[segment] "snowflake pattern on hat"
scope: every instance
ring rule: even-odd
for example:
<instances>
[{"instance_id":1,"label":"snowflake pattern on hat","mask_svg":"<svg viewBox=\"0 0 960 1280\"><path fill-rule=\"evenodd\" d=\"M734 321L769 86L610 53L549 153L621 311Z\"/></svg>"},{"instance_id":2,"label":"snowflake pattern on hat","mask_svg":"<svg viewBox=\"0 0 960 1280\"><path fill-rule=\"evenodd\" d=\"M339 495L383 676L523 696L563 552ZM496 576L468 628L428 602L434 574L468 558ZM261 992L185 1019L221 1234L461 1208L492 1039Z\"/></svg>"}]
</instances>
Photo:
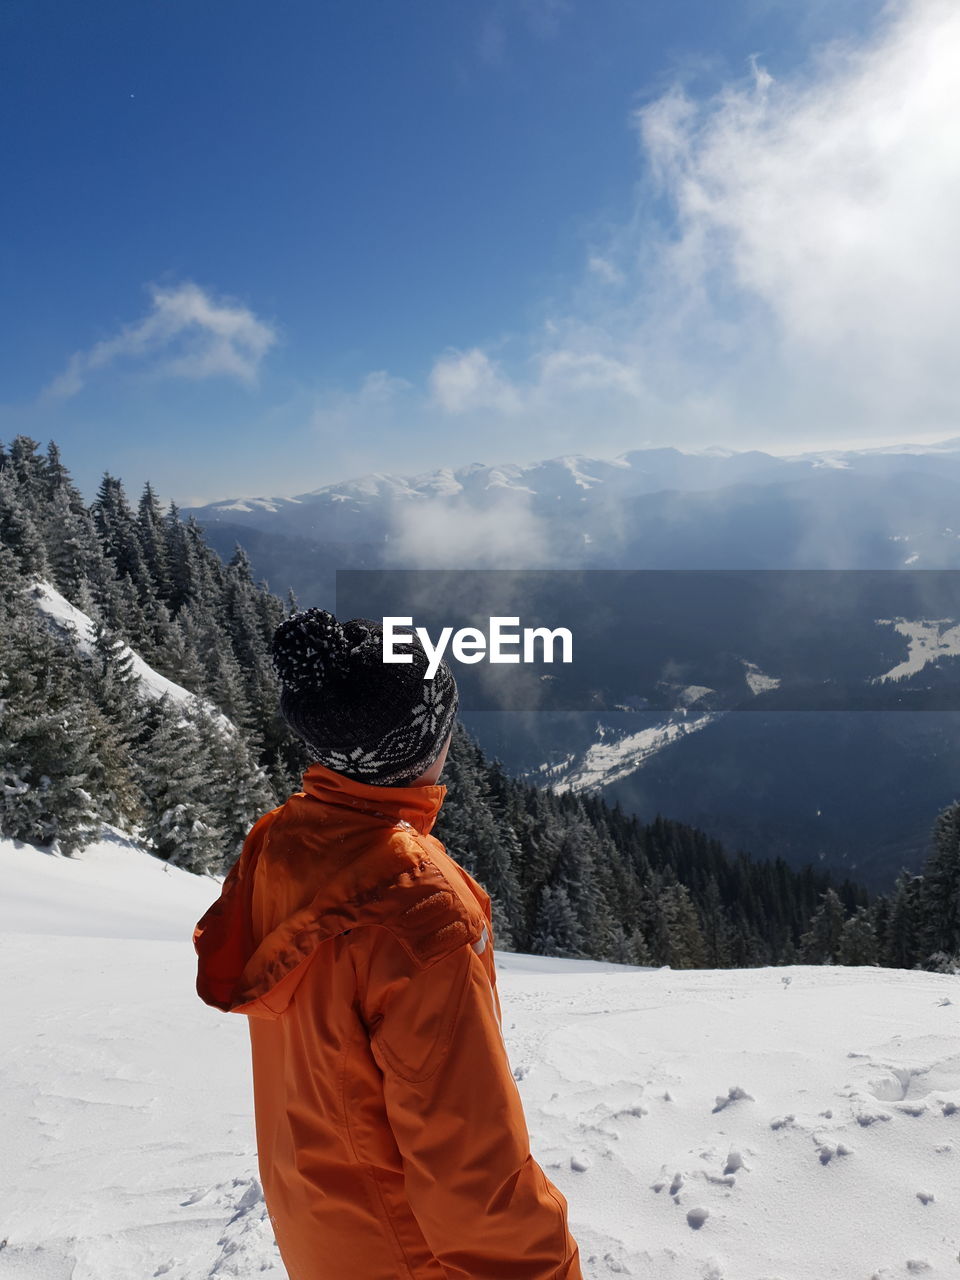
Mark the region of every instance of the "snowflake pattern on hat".
<instances>
[{"instance_id":1,"label":"snowflake pattern on hat","mask_svg":"<svg viewBox=\"0 0 960 1280\"><path fill-rule=\"evenodd\" d=\"M419 775L435 761L453 724L460 696L450 666L442 661L432 681L424 678L429 659L415 633L409 644L411 663L387 664L382 661L382 624L364 618L341 623L328 611L313 608L293 615L278 627L273 642L273 663L281 685L280 709L289 726L303 739L315 761L354 779L380 785L398 785Z\"/></svg>"}]
</instances>

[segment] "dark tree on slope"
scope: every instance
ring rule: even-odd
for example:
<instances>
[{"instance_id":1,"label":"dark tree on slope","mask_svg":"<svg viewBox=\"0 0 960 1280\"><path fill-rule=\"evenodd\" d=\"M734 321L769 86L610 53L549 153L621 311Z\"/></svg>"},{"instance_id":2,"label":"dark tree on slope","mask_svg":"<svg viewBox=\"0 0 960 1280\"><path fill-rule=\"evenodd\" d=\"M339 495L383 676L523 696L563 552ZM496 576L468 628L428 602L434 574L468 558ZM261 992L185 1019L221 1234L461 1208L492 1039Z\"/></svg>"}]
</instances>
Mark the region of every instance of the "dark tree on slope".
<instances>
[{"instance_id":1,"label":"dark tree on slope","mask_svg":"<svg viewBox=\"0 0 960 1280\"><path fill-rule=\"evenodd\" d=\"M898 878L892 898L887 933L886 949L883 958L884 963L891 967L912 969L920 964L922 949L920 938L922 923L921 912L923 877L903 870Z\"/></svg>"},{"instance_id":2,"label":"dark tree on slope","mask_svg":"<svg viewBox=\"0 0 960 1280\"><path fill-rule=\"evenodd\" d=\"M577 958L590 955L577 915L563 886L544 885L541 890L536 926L533 937L532 950L535 954L572 958Z\"/></svg>"},{"instance_id":3,"label":"dark tree on slope","mask_svg":"<svg viewBox=\"0 0 960 1280\"><path fill-rule=\"evenodd\" d=\"M843 905L835 890L829 888L824 895L821 904L813 918L810 928L802 937L801 942L802 953L805 963L820 964L838 964L845 919Z\"/></svg>"},{"instance_id":4,"label":"dark tree on slope","mask_svg":"<svg viewBox=\"0 0 960 1280\"><path fill-rule=\"evenodd\" d=\"M931 852L924 866L919 905L920 915L917 942L920 948L927 956L956 957L960 960L960 804L954 803L939 814L934 827Z\"/></svg>"},{"instance_id":5,"label":"dark tree on slope","mask_svg":"<svg viewBox=\"0 0 960 1280\"><path fill-rule=\"evenodd\" d=\"M696 910L687 887L674 880L663 887L656 900L656 941L654 953L659 963L678 969L698 968L705 966L706 950Z\"/></svg>"},{"instance_id":6,"label":"dark tree on slope","mask_svg":"<svg viewBox=\"0 0 960 1280\"><path fill-rule=\"evenodd\" d=\"M878 949L876 935L871 914L867 908L861 906L857 908L856 912L844 922L841 932L838 950L837 963L854 966L874 965L878 964Z\"/></svg>"}]
</instances>

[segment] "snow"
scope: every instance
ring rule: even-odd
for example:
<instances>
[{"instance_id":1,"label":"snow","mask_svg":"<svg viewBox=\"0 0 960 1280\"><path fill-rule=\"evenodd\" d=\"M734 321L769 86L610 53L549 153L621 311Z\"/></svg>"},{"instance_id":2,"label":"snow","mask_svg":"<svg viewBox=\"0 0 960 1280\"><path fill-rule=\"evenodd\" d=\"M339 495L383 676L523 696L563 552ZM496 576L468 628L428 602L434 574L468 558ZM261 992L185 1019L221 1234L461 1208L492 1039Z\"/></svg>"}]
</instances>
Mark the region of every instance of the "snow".
<instances>
[{"instance_id":1,"label":"snow","mask_svg":"<svg viewBox=\"0 0 960 1280\"><path fill-rule=\"evenodd\" d=\"M566 455L555 460L568 472L577 486L583 488L591 488L598 484L602 483L598 477L590 475L584 470L582 464L591 465L591 460L586 459L581 455Z\"/></svg>"},{"instance_id":2,"label":"snow","mask_svg":"<svg viewBox=\"0 0 960 1280\"><path fill-rule=\"evenodd\" d=\"M234 511L246 513L261 511L276 513L284 504L297 504L301 499L291 497L271 498L256 497L212 504L213 509L219 512L225 512Z\"/></svg>"},{"instance_id":3,"label":"snow","mask_svg":"<svg viewBox=\"0 0 960 1280\"><path fill-rule=\"evenodd\" d=\"M955 1276L960 1238L960 1033L956 977L912 971L827 967L680 972L497 953L505 1036L536 1156L567 1198L587 1280L624 1276L674 1280L882 1280L919 1275L931 1280ZM2 1280L283 1279L257 1179L246 1023L203 1006L194 993L193 923L218 892L217 884L162 865L115 834L71 860L0 840L0 950L5 978L3 1096L5 1132L0 1188L3 1213Z\"/></svg>"},{"instance_id":4,"label":"snow","mask_svg":"<svg viewBox=\"0 0 960 1280\"><path fill-rule=\"evenodd\" d=\"M953 619L930 620L890 619L875 619L877 625L892 626L896 632L908 639L908 657L886 672L874 678L873 683L895 680L918 673L926 666L935 663L942 657L960 656L960 625Z\"/></svg>"},{"instance_id":5,"label":"snow","mask_svg":"<svg viewBox=\"0 0 960 1280\"><path fill-rule=\"evenodd\" d=\"M717 719L720 713L713 712L667 722L648 727L636 732L614 735L608 739L605 730L599 733L599 740L591 744L580 757L570 757L562 764L542 765L539 772L550 786L574 791L593 790L628 777L647 760L667 746L692 733L700 731Z\"/></svg>"},{"instance_id":6,"label":"snow","mask_svg":"<svg viewBox=\"0 0 960 1280\"><path fill-rule=\"evenodd\" d=\"M48 583L40 580L29 589L38 610L72 638L80 652L87 654L93 652L95 632L91 618L68 601ZM159 699L165 696L174 704L186 704L192 701L195 695L156 671L135 651L124 645L120 653L132 660L131 673L138 678L140 690L147 698ZM213 704L201 698L202 704L207 712L228 733L236 733L235 725Z\"/></svg>"},{"instance_id":7,"label":"snow","mask_svg":"<svg viewBox=\"0 0 960 1280\"><path fill-rule=\"evenodd\" d=\"M740 659L745 669L745 680L751 692L757 694L777 688L781 685L781 678L765 675L756 664L745 659Z\"/></svg>"}]
</instances>

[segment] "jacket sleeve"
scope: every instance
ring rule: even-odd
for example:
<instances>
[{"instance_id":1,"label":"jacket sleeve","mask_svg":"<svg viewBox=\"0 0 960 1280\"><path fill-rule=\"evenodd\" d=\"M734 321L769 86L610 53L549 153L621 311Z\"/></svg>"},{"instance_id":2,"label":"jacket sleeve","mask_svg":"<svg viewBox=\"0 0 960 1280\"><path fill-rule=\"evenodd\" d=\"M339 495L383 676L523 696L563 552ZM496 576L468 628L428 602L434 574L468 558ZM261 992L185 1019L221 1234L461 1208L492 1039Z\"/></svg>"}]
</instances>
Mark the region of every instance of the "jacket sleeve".
<instances>
[{"instance_id":1,"label":"jacket sleeve","mask_svg":"<svg viewBox=\"0 0 960 1280\"><path fill-rule=\"evenodd\" d=\"M406 1195L427 1243L453 1280L581 1280L578 1248L568 1229L566 1199L549 1181L531 1154L522 1104L503 1041L494 990L483 963L472 945L463 944L429 965L419 967L396 938L384 930L371 957L369 993L376 1001L370 1026L372 1051L382 1072L387 1115L403 1160Z\"/></svg>"}]
</instances>

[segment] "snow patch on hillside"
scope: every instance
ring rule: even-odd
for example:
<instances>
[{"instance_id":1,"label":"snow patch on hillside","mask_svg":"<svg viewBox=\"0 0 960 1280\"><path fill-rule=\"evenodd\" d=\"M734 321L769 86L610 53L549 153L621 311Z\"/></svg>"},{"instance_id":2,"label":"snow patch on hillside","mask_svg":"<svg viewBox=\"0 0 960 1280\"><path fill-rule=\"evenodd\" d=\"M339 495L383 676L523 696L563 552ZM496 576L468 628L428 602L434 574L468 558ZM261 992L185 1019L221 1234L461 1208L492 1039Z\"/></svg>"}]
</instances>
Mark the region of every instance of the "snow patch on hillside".
<instances>
[{"instance_id":1,"label":"snow patch on hillside","mask_svg":"<svg viewBox=\"0 0 960 1280\"><path fill-rule=\"evenodd\" d=\"M778 688L781 683L781 678L769 676L762 672L757 664L745 659L740 659L745 669L744 676L745 680L751 693L758 694Z\"/></svg>"},{"instance_id":2,"label":"snow patch on hillside","mask_svg":"<svg viewBox=\"0 0 960 1280\"><path fill-rule=\"evenodd\" d=\"M908 657L885 673L873 678L872 683L881 683L916 674L925 667L936 663L940 658L960 656L960 626L955 619L920 620L897 619L875 619L877 625L892 626L897 633L908 639Z\"/></svg>"},{"instance_id":3,"label":"snow patch on hillside","mask_svg":"<svg viewBox=\"0 0 960 1280\"><path fill-rule=\"evenodd\" d=\"M543 783L560 789L576 791L597 789L628 777L648 760L666 747L693 733L699 732L715 721L722 713L710 712L704 714L670 720L632 733L608 735L606 728L580 757L568 756L562 764L542 765L539 771Z\"/></svg>"},{"instance_id":4,"label":"snow patch on hillside","mask_svg":"<svg viewBox=\"0 0 960 1280\"><path fill-rule=\"evenodd\" d=\"M29 588L29 594L39 611L57 627L71 637L82 654L93 653L95 636L94 624L90 617L68 601L48 583L41 581ZM138 678L141 694L150 699L168 698L174 704L187 704L194 700L195 695L158 672L147 663L131 648L123 645L122 654L132 659L132 673ZM217 721L221 728L234 734L236 726L211 703L201 699L204 709Z\"/></svg>"},{"instance_id":5,"label":"snow patch on hillside","mask_svg":"<svg viewBox=\"0 0 960 1280\"><path fill-rule=\"evenodd\" d=\"M914 1275L953 1280L960 1241L960 1031L956 978L915 971L828 967L700 971L642 970L497 953L505 1040L525 1109L533 1152L566 1197L587 1280L626 1276L674 1280L886 1280ZM171 869L164 897L157 896L164 872L141 851L109 841L70 861L0 841L5 886L0 954L5 979L4 1064L0 1088L5 1127L0 1196L4 1209L1 1280L285 1280L258 1181L246 1024L201 1005L194 992L193 923L217 893L217 885ZM137 936L148 901L156 932ZM89 904L101 894L88 934L82 935ZM60 931L72 912L79 929L74 937Z\"/></svg>"}]
</instances>

